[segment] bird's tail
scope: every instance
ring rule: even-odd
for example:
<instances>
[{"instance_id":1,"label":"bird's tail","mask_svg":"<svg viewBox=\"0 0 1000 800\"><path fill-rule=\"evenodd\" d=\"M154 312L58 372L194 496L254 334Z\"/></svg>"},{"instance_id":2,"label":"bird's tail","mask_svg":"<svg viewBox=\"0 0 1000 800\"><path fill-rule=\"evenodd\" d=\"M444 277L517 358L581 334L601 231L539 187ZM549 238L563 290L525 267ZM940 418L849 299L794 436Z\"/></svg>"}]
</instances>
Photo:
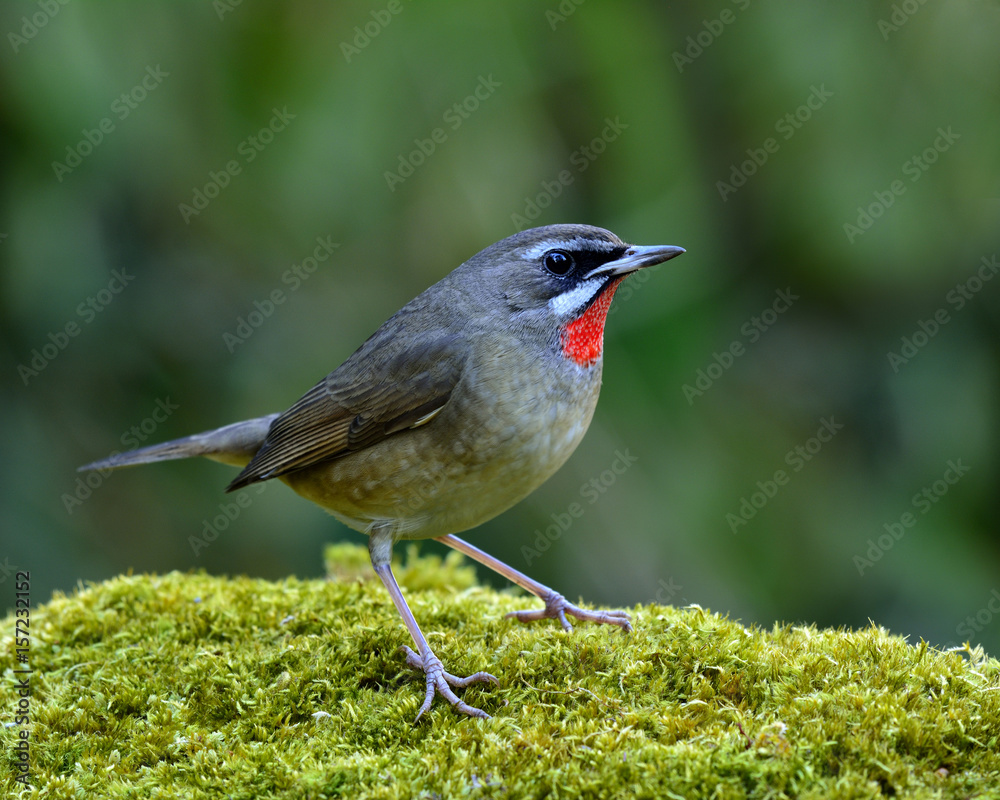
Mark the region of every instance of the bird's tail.
<instances>
[{"instance_id":1,"label":"bird's tail","mask_svg":"<svg viewBox=\"0 0 1000 800\"><path fill-rule=\"evenodd\" d=\"M248 463L263 443L271 424L278 414L235 423L221 428L122 453L116 453L104 459L79 467L78 471L111 469L168 460L202 456L231 465L242 467Z\"/></svg>"}]
</instances>

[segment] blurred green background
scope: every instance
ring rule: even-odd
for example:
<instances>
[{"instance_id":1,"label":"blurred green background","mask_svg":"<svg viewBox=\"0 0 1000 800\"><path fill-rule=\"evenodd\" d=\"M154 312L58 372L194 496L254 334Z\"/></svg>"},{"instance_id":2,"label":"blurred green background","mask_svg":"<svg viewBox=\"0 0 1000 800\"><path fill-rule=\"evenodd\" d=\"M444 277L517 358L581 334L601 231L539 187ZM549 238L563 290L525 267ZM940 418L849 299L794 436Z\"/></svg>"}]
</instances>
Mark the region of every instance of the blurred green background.
<instances>
[{"instance_id":1,"label":"blurred green background","mask_svg":"<svg viewBox=\"0 0 1000 800\"><path fill-rule=\"evenodd\" d=\"M122 572L202 569L269 577L321 575L324 542L362 539L280 484L269 485L203 549L191 545L234 499L222 493L234 470L209 462L175 462L116 473L86 487L75 467L130 444L168 439L285 408L339 363L400 306L474 253L526 225L581 221L606 227L633 243L682 245L688 253L622 288L608 323L603 396L591 431L569 463L528 501L468 535L471 541L572 597L611 606L653 601L703 605L749 622L864 626L869 620L943 647L971 640L1000 655L1000 541L997 536L1000 283L991 267L1000 255L1000 6L995 2L920 3L596 2L81 3L51 2L0 7L0 67L2 440L0 598L13 606L12 569L31 570L33 600ZM545 532L576 501L586 512L557 537ZM308 272L319 239L330 254ZM635 463L614 474L619 452Z\"/></svg>"}]
</instances>

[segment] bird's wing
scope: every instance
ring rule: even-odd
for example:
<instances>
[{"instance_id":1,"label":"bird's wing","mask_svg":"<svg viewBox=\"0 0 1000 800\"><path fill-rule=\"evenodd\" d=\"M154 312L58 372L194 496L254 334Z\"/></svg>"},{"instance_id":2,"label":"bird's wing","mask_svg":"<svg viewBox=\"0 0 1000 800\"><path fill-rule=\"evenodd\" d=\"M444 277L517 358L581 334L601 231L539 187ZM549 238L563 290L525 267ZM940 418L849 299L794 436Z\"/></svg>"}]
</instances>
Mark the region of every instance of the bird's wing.
<instances>
[{"instance_id":1,"label":"bird's wing","mask_svg":"<svg viewBox=\"0 0 1000 800\"><path fill-rule=\"evenodd\" d=\"M379 331L340 367L319 383L272 423L264 443L247 466L228 487L229 491L369 447L391 435L424 424L446 404L461 376L467 352L464 342L456 335L427 335L418 337L397 353L390 354L389 341L398 339Z\"/></svg>"}]
</instances>

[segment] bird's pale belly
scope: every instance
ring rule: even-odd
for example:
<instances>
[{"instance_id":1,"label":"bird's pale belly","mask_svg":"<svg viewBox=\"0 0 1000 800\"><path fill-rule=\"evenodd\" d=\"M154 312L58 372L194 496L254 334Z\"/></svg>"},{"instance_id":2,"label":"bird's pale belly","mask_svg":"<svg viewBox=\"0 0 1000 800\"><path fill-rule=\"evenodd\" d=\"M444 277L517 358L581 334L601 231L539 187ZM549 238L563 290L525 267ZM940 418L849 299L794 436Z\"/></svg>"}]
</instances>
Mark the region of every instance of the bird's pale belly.
<instances>
[{"instance_id":1,"label":"bird's pale belly","mask_svg":"<svg viewBox=\"0 0 1000 800\"><path fill-rule=\"evenodd\" d=\"M506 510L535 490L568 459L588 429L599 394L601 363L566 376L516 374L507 378L505 389L485 399L469 392L454 397L429 424L396 434L367 449L281 477L297 492L318 504L349 526L366 533L379 523L391 526L397 539L429 538L469 530Z\"/></svg>"}]
</instances>

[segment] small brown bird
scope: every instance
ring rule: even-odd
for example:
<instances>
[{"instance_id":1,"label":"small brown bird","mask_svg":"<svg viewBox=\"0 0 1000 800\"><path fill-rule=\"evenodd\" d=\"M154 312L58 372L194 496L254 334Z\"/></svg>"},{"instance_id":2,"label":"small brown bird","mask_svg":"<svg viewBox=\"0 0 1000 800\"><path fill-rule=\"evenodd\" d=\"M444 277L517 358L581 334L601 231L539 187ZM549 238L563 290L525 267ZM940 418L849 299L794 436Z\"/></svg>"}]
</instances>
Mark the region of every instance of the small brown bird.
<instances>
[{"instance_id":1,"label":"small brown bird","mask_svg":"<svg viewBox=\"0 0 1000 800\"><path fill-rule=\"evenodd\" d=\"M407 664L426 673L426 692L417 720L439 692L461 713L483 718L488 714L463 702L451 688L497 679L484 671L462 678L448 673L429 646L395 581L390 565L392 545L400 539L433 538L482 563L543 600L545 608L508 614L522 621L554 617L570 632L567 616L632 629L625 611L590 611L571 604L563 596L455 536L500 514L530 494L563 464L581 441L593 416L601 383L604 324L615 290L628 275L686 252L677 246L629 246L608 230L584 225L553 225L519 232L483 250L399 310L351 356L283 414L274 414L106 458L79 469L104 469L200 455L243 468L226 491L277 477L351 527L368 535L371 564L388 591L418 649L405 648Z\"/></svg>"}]
</instances>

